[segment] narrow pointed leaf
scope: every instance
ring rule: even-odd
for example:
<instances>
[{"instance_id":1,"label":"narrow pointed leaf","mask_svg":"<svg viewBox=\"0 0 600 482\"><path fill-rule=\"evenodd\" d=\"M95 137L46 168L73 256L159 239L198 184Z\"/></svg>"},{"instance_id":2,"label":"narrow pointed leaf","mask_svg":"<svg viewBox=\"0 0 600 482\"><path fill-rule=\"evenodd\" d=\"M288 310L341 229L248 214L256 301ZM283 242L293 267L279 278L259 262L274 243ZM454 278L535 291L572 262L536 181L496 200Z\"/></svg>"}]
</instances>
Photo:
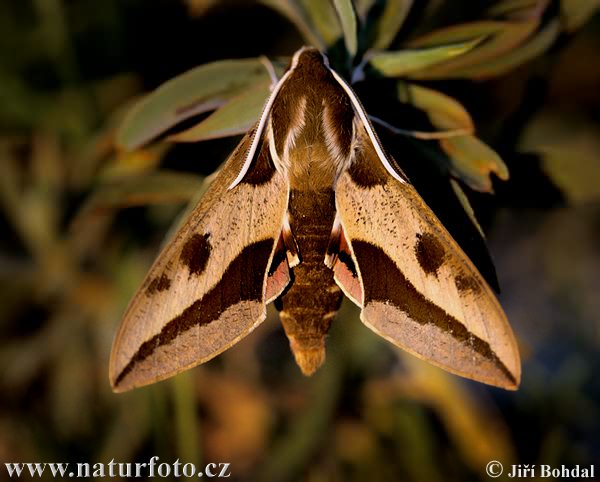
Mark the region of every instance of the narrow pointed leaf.
<instances>
[{"instance_id":1,"label":"narrow pointed leaf","mask_svg":"<svg viewBox=\"0 0 600 482\"><path fill-rule=\"evenodd\" d=\"M497 58L474 66L469 68L465 68L461 70L462 75L471 78L487 78L500 75L542 54L549 49L559 36L561 30L559 19L554 19L548 23L545 27L537 32L517 48L503 54Z\"/></svg>"},{"instance_id":2,"label":"narrow pointed leaf","mask_svg":"<svg viewBox=\"0 0 600 482\"><path fill-rule=\"evenodd\" d=\"M316 47L323 51L330 47L341 37L342 33L339 21L336 14L335 8L329 0L258 0L262 3L278 11L288 18L298 29L305 39L307 43Z\"/></svg>"},{"instance_id":3,"label":"narrow pointed leaf","mask_svg":"<svg viewBox=\"0 0 600 482\"><path fill-rule=\"evenodd\" d=\"M363 22L366 20L367 15L369 11L373 6L377 0L355 0L354 5L357 17Z\"/></svg>"},{"instance_id":4,"label":"narrow pointed leaf","mask_svg":"<svg viewBox=\"0 0 600 482\"><path fill-rule=\"evenodd\" d=\"M136 105L126 117L117 134L117 145L127 150L134 149L153 139L178 123L197 114L215 109L257 82L264 82L269 80L268 72L258 59L249 59L245 60L227 60L210 63L193 69L165 83Z\"/></svg>"},{"instance_id":5,"label":"narrow pointed leaf","mask_svg":"<svg viewBox=\"0 0 600 482\"><path fill-rule=\"evenodd\" d=\"M471 117L464 107L456 100L438 91L410 83L399 82L398 87L398 99L402 102L411 104L415 107L425 112L433 125L441 130L462 129L474 130L473 122Z\"/></svg>"},{"instance_id":6,"label":"narrow pointed leaf","mask_svg":"<svg viewBox=\"0 0 600 482\"><path fill-rule=\"evenodd\" d=\"M375 37L372 44L372 48L384 50L389 47L400 30L410 11L413 4L413 0L388 0L385 5L381 14L375 26Z\"/></svg>"},{"instance_id":7,"label":"narrow pointed leaf","mask_svg":"<svg viewBox=\"0 0 600 482\"><path fill-rule=\"evenodd\" d=\"M259 117L270 92L268 83L262 83L234 98L198 124L180 133L169 137L168 140L176 142L194 142L236 135L245 133L255 124Z\"/></svg>"},{"instance_id":8,"label":"narrow pointed leaf","mask_svg":"<svg viewBox=\"0 0 600 482\"><path fill-rule=\"evenodd\" d=\"M427 69L434 65L447 62L455 57L463 55L473 49L482 41L482 37L475 38L471 37L469 40L428 47L397 51L376 53L372 56L370 63L378 72L385 76L392 77L404 76L416 71Z\"/></svg>"},{"instance_id":9,"label":"narrow pointed leaf","mask_svg":"<svg viewBox=\"0 0 600 482\"><path fill-rule=\"evenodd\" d=\"M473 136L463 136L439 140L440 146L451 160L451 172L457 177L461 179L472 189L484 192L492 192L492 183L490 175L494 174L503 180L507 180L509 176L508 169L498 154L483 142Z\"/></svg>"},{"instance_id":10,"label":"narrow pointed leaf","mask_svg":"<svg viewBox=\"0 0 600 482\"><path fill-rule=\"evenodd\" d=\"M471 204L464 191L458 182L454 179L450 178L450 183L453 190L455 194L462 206L469 219L478 231L481 237L485 239L485 235L476 217L475 213Z\"/></svg>"},{"instance_id":11,"label":"narrow pointed leaf","mask_svg":"<svg viewBox=\"0 0 600 482\"><path fill-rule=\"evenodd\" d=\"M297 0L258 0L263 4L277 11L284 16L293 24L294 24L307 43L316 47L322 50L326 48L324 40L314 26L303 6Z\"/></svg>"},{"instance_id":12,"label":"narrow pointed leaf","mask_svg":"<svg viewBox=\"0 0 600 482\"><path fill-rule=\"evenodd\" d=\"M413 48L417 47L421 48L478 37L485 36L486 40L468 52L438 65L432 65L427 68L411 73L410 77L417 79L460 78L469 77L468 69L511 51L521 45L535 30L539 24L538 18L520 22L496 21L484 21L468 23L439 30L411 42L408 47Z\"/></svg>"},{"instance_id":13,"label":"narrow pointed leaf","mask_svg":"<svg viewBox=\"0 0 600 482\"><path fill-rule=\"evenodd\" d=\"M521 21L533 18L540 18L549 4L550 0L504 0L495 4L486 12L486 16L496 18L500 17L504 19Z\"/></svg>"},{"instance_id":14,"label":"narrow pointed leaf","mask_svg":"<svg viewBox=\"0 0 600 482\"><path fill-rule=\"evenodd\" d=\"M357 51L357 21L351 0L334 0L334 5L340 20L345 42L346 48L352 58L355 56Z\"/></svg>"},{"instance_id":15,"label":"narrow pointed leaf","mask_svg":"<svg viewBox=\"0 0 600 482\"><path fill-rule=\"evenodd\" d=\"M330 0L297 0L303 7L310 21L312 28L317 31L319 35L323 40L327 48L331 47L334 43L338 41L342 35L342 30L334 7Z\"/></svg>"}]
</instances>

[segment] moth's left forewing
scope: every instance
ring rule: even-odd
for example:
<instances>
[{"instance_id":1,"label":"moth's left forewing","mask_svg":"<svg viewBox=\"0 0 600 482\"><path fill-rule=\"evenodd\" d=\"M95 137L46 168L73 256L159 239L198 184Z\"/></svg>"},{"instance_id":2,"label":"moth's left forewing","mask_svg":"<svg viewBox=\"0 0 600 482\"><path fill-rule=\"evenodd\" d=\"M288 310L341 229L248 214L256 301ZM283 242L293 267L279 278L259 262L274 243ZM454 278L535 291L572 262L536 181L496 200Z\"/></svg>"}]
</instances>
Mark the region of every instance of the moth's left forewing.
<instances>
[{"instance_id":1,"label":"moth's left forewing","mask_svg":"<svg viewBox=\"0 0 600 482\"><path fill-rule=\"evenodd\" d=\"M114 341L110 364L110 380L115 391L122 391L161 380L216 356L250 332L266 315L265 305L282 291L289 281L289 271L280 239L287 206L289 189L287 181L273 166L266 142L259 142L256 157L242 180L233 188L229 187L244 165L253 136L251 132L240 143L195 209L154 263L145 281L129 305Z\"/></svg>"},{"instance_id":2,"label":"moth's left forewing","mask_svg":"<svg viewBox=\"0 0 600 482\"><path fill-rule=\"evenodd\" d=\"M363 123L357 120L358 141L352 165L339 178L336 187L336 207L341 224L346 260L338 258L334 270L338 283L362 307L361 320L386 339L412 353L454 373L503 388L516 389L520 378L520 360L514 336L502 309L491 290L477 270L411 185L392 176L384 166Z\"/></svg>"}]
</instances>

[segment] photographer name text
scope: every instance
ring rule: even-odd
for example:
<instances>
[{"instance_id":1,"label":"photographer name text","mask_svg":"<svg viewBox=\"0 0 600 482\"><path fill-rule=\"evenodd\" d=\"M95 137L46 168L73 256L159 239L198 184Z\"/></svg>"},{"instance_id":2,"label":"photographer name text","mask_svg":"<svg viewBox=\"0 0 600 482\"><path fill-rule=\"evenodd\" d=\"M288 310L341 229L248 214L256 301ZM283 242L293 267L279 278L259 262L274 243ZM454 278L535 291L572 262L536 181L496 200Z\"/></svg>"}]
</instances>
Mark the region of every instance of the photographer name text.
<instances>
[{"instance_id":1,"label":"photographer name text","mask_svg":"<svg viewBox=\"0 0 600 482\"><path fill-rule=\"evenodd\" d=\"M508 474L508 478L535 478L533 477L558 479L571 478L595 478L595 465L589 465L584 466L580 465L570 466L561 465L556 467L542 464L538 465L532 464L520 464L516 465L512 465Z\"/></svg>"}]
</instances>

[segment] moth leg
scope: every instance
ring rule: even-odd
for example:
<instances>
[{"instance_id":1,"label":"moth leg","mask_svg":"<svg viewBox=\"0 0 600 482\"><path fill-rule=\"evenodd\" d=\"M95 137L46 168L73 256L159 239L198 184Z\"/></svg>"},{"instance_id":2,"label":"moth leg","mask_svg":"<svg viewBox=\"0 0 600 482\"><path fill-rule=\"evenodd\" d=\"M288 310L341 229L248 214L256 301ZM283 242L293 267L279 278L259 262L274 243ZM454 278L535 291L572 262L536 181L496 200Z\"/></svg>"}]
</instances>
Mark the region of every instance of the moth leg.
<instances>
[{"instance_id":1,"label":"moth leg","mask_svg":"<svg viewBox=\"0 0 600 482\"><path fill-rule=\"evenodd\" d=\"M300 262L300 258L298 245L290 226L288 214L286 214L284 221L281 235L286 252L288 263L290 268L297 266Z\"/></svg>"},{"instance_id":2,"label":"moth leg","mask_svg":"<svg viewBox=\"0 0 600 482\"><path fill-rule=\"evenodd\" d=\"M341 221L338 214L336 214L325 257L324 261L325 265L331 269L333 269L336 262L338 258L339 253L342 234L342 230Z\"/></svg>"}]
</instances>

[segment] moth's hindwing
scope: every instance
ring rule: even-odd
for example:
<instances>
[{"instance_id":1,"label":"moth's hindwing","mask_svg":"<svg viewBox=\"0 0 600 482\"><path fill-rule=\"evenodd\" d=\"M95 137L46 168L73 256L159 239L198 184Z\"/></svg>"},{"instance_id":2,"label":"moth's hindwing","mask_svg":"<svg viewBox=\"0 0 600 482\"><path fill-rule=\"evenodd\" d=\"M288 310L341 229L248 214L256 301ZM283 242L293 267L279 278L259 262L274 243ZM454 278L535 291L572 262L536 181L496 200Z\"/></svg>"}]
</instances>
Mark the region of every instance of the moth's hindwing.
<instances>
[{"instance_id":1,"label":"moth's hindwing","mask_svg":"<svg viewBox=\"0 0 600 482\"><path fill-rule=\"evenodd\" d=\"M352 164L340 177L336 186L336 209L342 225L342 250L334 266L336 280L347 294L362 308L361 319L371 329L396 345L451 372L489 384L515 390L520 381L520 361L516 342L503 311L491 290L477 270L411 185L393 178L381 163L363 124L359 122L356 154Z\"/></svg>"},{"instance_id":2,"label":"moth's hindwing","mask_svg":"<svg viewBox=\"0 0 600 482\"><path fill-rule=\"evenodd\" d=\"M285 256L273 257L281 248L280 237L287 207L289 190L287 180L274 168L266 141L260 143L250 169L234 188L228 189L244 164L252 138L251 132L243 139L198 205L153 265L145 281L128 308L114 342L110 362L110 380L115 391L123 391L160 380L212 358L253 330L266 316L265 303L280 294L289 281L289 272Z\"/></svg>"}]
</instances>

